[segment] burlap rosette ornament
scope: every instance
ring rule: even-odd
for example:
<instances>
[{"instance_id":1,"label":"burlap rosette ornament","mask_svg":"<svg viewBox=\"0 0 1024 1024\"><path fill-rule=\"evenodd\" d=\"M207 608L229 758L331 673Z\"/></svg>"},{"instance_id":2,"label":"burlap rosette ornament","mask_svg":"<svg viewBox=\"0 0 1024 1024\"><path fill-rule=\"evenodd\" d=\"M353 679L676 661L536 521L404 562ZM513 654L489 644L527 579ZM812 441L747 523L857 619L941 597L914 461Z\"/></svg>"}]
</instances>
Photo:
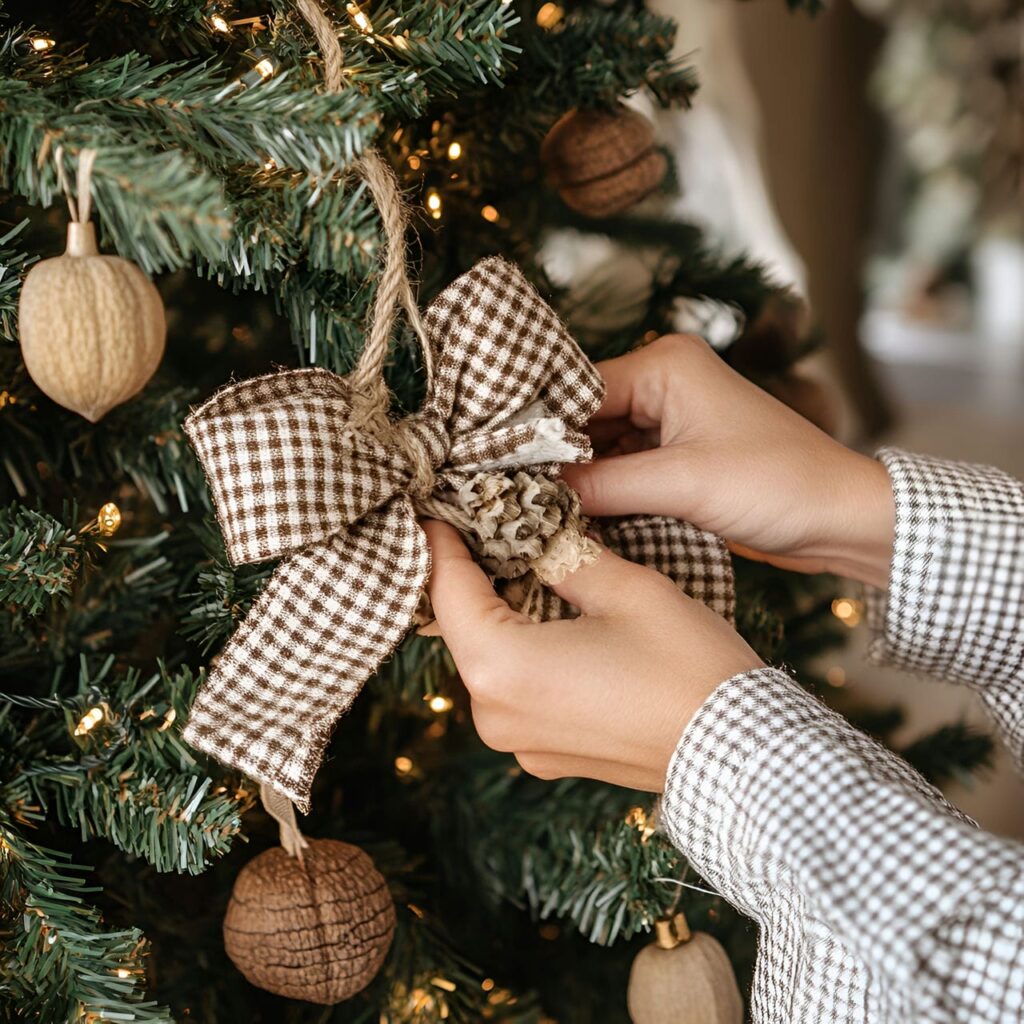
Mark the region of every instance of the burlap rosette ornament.
<instances>
[{"instance_id":1,"label":"burlap rosette ornament","mask_svg":"<svg viewBox=\"0 0 1024 1024\"><path fill-rule=\"evenodd\" d=\"M575 495L556 479L559 465L591 458L590 442L582 429L602 399L602 379L557 318L516 267L496 257L483 261L444 290L423 317L430 378L422 409L398 422L379 414L379 364L367 383L365 360L346 378L319 368L280 372L229 386L193 412L184 426L206 472L229 556L234 565L284 559L218 660L195 702L184 737L193 746L276 790L308 813L310 786L335 724L369 677L409 631L430 567L430 553L416 515L432 515L456 524L491 575L506 582L506 596L537 619L561 618L573 612L544 586L594 557L597 548L586 535ZM721 542L685 524L656 516L608 522L602 539L627 557L653 565L725 614L731 614L731 569Z\"/></svg>"},{"instance_id":2,"label":"burlap rosette ornament","mask_svg":"<svg viewBox=\"0 0 1024 1024\"><path fill-rule=\"evenodd\" d=\"M430 570L430 551L417 517L430 515L456 525L509 601L538 620L575 614L545 586L598 556L574 493L557 478L560 465L592 457L584 427L603 399L598 372L519 270L499 258L487 259L449 285L421 317L407 274L404 209L391 168L371 149L357 163L380 212L386 244L365 345L354 371L343 377L323 369L285 371L230 385L193 411L183 425L206 473L228 556L235 565L281 560L265 588L214 664L192 707L184 738L194 747L259 782L263 805L280 826L281 848L262 853L238 877L223 929L228 954L248 979L272 992L327 1004L348 998L369 983L387 954L396 922L386 882L360 850L329 840L307 840L297 828L294 805L308 814L312 782L336 723L372 673L396 648L417 618ZM653 565L727 617L732 613L732 569L721 541L675 520L642 517L607 523L602 539L627 557ZM394 420L383 371L399 306L420 343L427 381L424 401L416 413ZM342 88L342 62L337 33L316 0L295 0L322 47L328 89Z\"/></svg>"}]
</instances>

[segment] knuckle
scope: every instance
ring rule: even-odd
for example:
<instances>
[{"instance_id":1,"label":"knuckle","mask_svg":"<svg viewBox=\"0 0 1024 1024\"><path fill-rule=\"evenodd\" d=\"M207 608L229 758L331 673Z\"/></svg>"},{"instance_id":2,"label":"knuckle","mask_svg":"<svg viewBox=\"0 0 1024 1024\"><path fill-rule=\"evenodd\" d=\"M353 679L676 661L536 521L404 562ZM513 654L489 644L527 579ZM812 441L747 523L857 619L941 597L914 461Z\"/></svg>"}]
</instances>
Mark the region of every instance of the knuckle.
<instances>
[{"instance_id":1,"label":"knuckle","mask_svg":"<svg viewBox=\"0 0 1024 1024\"><path fill-rule=\"evenodd\" d=\"M502 715L498 715L480 710L474 703L473 712L473 719L478 734L482 742L490 749L501 752L512 752L515 746L509 729Z\"/></svg>"},{"instance_id":2,"label":"knuckle","mask_svg":"<svg viewBox=\"0 0 1024 1024\"><path fill-rule=\"evenodd\" d=\"M472 697L486 702L493 700L504 688L504 681L491 658L473 658L465 661L459 667L462 680Z\"/></svg>"},{"instance_id":3,"label":"knuckle","mask_svg":"<svg viewBox=\"0 0 1024 1024\"><path fill-rule=\"evenodd\" d=\"M698 335L683 333L676 333L663 336L651 344L650 348L657 351L659 358L668 358L672 363L690 365L696 360L706 357L709 347L706 341Z\"/></svg>"},{"instance_id":4,"label":"knuckle","mask_svg":"<svg viewBox=\"0 0 1024 1024\"><path fill-rule=\"evenodd\" d=\"M543 755L529 754L518 754L515 759L524 772L537 778L548 781L556 779L559 775L553 768L549 761Z\"/></svg>"}]
</instances>

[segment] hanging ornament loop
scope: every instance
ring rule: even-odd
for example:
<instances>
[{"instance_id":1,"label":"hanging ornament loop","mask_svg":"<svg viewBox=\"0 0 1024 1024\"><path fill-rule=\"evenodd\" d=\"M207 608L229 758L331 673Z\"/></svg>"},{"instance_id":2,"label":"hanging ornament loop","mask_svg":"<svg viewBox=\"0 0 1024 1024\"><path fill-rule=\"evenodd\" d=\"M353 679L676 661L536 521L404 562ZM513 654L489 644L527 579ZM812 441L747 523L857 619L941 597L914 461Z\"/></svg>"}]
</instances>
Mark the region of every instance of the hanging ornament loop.
<instances>
[{"instance_id":1,"label":"hanging ornament loop","mask_svg":"<svg viewBox=\"0 0 1024 1024\"><path fill-rule=\"evenodd\" d=\"M280 844L289 855L298 859L299 863L303 863L303 850L308 848L308 842L298 827L294 807L289 799L265 783L260 785L260 798L265 810L278 823Z\"/></svg>"},{"instance_id":2,"label":"hanging ornament loop","mask_svg":"<svg viewBox=\"0 0 1024 1024\"><path fill-rule=\"evenodd\" d=\"M91 190L92 172L96 157L96 151L89 148L82 149L78 155L76 190L77 200L70 187L64 167L64 146L58 146L54 154L59 184L65 196L71 220L68 226L66 250L66 255L74 257L95 256L99 254L94 227L91 222Z\"/></svg>"},{"instance_id":3,"label":"hanging ornament loop","mask_svg":"<svg viewBox=\"0 0 1024 1024\"><path fill-rule=\"evenodd\" d=\"M396 314L400 303L420 344L428 385L433 375L433 353L408 275L405 241L407 222L406 211L394 173L375 149L370 149L359 159L358 168L370 189L382 221L386 243L383 268L379 279L367 338L359 360L349 379L358 392L367 397L366 420L386 425L389 397L382 377ZM322 54L326 87L329 92L339 92L344 88L343 55L337 32L317 0L296 0L296 7L315 35ZM414 464L422 462L421 453L413 448L408 452Z\"/></svg>"}]
</instances>

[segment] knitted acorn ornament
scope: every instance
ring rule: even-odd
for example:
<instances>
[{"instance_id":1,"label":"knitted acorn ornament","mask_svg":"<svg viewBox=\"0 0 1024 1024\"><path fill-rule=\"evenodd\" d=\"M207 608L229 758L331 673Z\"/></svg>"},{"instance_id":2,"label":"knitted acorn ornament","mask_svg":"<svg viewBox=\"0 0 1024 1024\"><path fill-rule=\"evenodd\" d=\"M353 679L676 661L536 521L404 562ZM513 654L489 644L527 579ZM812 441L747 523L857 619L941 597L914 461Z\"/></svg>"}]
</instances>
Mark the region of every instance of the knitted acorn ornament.
<instances>
[{"instance_id":1,"label":"knitted acorn ornament","mask_svg":"<svg viewBox=\"0 0 1024 1024\"><path fill-rule=\"evenodd\" d=\"M660 186L667 170L666 158L654 145L654 127L644 116L620 104L615 110L574 110L567 113L552 126L542 144L541 159L549 177L565 203L578 212L590 217L599 218L623 213Z\"/></svg>"},{"instance_id":2,"label":"knitted acorn ornament","mask_svg":"<svg viewBox=\"0 0 1024 1024\"><path fill-rule=\"evenodd\" d=\"M313 839L304 848L300 859L279 846L266 851L244 866L235 883L223 926L225 948L230 958L250 983L278 995L325 1005L335 1004L358 993L376 976L391 945L395 927L395 908L385 880L364 850L336 840Z\"/></svg>"}]
</instances>

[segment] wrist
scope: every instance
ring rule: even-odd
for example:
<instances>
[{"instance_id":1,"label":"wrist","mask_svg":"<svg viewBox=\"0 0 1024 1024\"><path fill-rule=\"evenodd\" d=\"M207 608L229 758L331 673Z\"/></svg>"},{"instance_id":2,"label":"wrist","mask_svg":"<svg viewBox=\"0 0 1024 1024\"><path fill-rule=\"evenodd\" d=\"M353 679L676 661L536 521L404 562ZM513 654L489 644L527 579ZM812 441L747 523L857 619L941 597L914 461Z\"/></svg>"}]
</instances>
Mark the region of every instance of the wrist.
<instances>
[{"instance_id":1,"label":"wrist","mask_svg":"<svg viewBox=\"0 0 1024 1024\"><path fill-rule=\"evenodd\" d=\"M828 571L883 590L887 588L895 533L895 504L891 480L885 467L880 461L849 451L850 460L844 464L833 484L838 498L835 508L833 540L829 545L826 561Z\"/></svg>"}]
</instances>

